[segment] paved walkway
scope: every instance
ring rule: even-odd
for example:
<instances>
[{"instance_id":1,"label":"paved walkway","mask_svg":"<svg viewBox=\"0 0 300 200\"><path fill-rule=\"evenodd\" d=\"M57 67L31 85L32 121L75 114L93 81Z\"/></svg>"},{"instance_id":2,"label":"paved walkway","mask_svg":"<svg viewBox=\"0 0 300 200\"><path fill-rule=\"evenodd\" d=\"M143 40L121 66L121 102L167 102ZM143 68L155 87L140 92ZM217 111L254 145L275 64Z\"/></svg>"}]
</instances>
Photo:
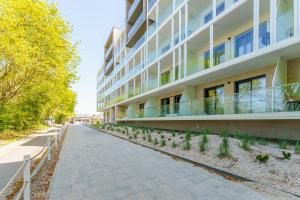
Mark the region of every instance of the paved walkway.
<instances>
[{"instance_id":1,"label":"paved walkway","mask_svg":"<svg viewBox=\"0 0 300 200\"><path fill-rule=\"evenodd\" d=\"M50 195L50 199L55 200L97 199L106 200L124 199L131 200L145 200L150 199L166 200L170 199L179 200L200 200L212 199L216 200L220 199L224 200L235 199L252 200L267 199L259 193L240 183L232 182L216 174L212 174L201 168L195 167L188 163L174 160L170 157L140 146L136 145L115 137L100 133L94 130L81 126L70 126L65 141L61 154L61 158L58 164Z\"/></svg>"},{"instance_id":2,"label":"paved walkway","mask_svg":"<svg viewBox=\"0 0 300 200\"><path fill-rule=\"evenodd\" d=\"M0 191L7 183L10 179L16 172L20 165L22 164L24 155L31 155L31 157L35 155L43 148L47 141L47 137L52 134L54 133L52 132L58 129L53 128L52 130L39 132L38 134L32 135L26 138L7 145L2 147L0 147Z\"/></svg>"}]
</instances>

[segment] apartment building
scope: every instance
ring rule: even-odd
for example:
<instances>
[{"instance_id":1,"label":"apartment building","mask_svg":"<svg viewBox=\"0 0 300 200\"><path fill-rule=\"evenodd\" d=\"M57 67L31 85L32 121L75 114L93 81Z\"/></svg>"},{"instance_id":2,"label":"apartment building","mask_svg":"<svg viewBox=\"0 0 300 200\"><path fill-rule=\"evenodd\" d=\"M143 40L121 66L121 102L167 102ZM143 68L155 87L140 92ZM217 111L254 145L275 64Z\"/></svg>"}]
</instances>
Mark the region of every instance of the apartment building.
<instances>
[{"instance_id":1,"label":"apartment building","mask_svg":"<svg viewBox=\"0 0 300 200\"><path fill-rule=\"evenodd\" d=\"M97 76L97 110L103 112L105 121L112 123L125 123L151 127L175 129L181 130L185 129L196 130L203 128L210 128L216 133L225 128L234 131L238 131L257 136L262 136L276 138L284 137L292 139L300 139L300 2L295 0L140 0L125 0L126 8L125 24L123 29L113 28L105 45L104 63Z\"/></svg>"}]
</instances>

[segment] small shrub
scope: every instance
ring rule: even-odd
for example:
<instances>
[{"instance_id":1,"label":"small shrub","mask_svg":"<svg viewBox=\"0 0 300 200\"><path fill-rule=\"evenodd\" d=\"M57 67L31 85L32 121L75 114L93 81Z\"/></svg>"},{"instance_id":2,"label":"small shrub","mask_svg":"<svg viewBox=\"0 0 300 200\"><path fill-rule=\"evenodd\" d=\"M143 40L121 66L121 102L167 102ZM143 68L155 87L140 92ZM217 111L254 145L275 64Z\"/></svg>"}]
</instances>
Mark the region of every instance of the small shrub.
<instances>
[{"instance_id":1,"label":"small shrub","mask_svg":"<svg viewBox=\"0 0 300 200\"><path fill-rule=\"evenodd\" d=\"M282 151L283 158L287 160L290 160L291 156L291 153L289 152Z\"/></svg>"},{"instance_id":2,"label":"small shrub","mask_svg":"<svg viewBox=\"0 0 300 200\"><path fill-rule=\"evenodd\" d=\"M220 135L220 136L224 138L229 137L230 133L230 131L226 129L222 129Z\"/></svg>"},{"instance_id":3,"label":"small shrub","mask_svg":"<svg viewBox=\"0 0 300 200\"><path fill-rule=\"evenodd\" d=\"M228 137L224 137L222 140L222 141L219 147L219 156L222 157L228 157L230 155L229 144Z\"/></svg>"},{"instance_id":4,"label":"small shrub","mask_svg":"<svg viewBox=\"0 0 300 200\"><path fill-rule=\"evenodd\" d=\"M152 141L152 139L151 134L148 134L147 137L147 141L151 143Z\"/></svg>"},{"instance_id":5,"label":"small shrub","mask_svg":"<svg viewBox=\"0 0 300 200\"><path fill-rule=\"evenodd\" d=\"M242 133L238 131L236 132L235 132L233 137L236 139L239 139L239 141L242 137Z\"/></svg>"},{"instance_id":6,"label":"small shrub","mask_svg":"<svg viewBox=\"0 0 300 200\"><path fill-rule=\"evenodd\" d=\"M176 148L177 146L176 142L174 140L171 144L172 149L173 148Z\"/></svg>"},{"instance_id":7,"label":"small shrub","mask_svg":"<svg viewBox=\"0 0 300 200\"><path fill-rule=\"evenodd\" d=\"M278 144L279 148L284 149L288 149L288 145L287 140L281 139Z\"/></svg>"},{"instance_id":8,"label":"small shrub","mask_svg":"<svg viewBox=\"0 0 300 200\"><path fill-rule=\"evenodd\" d=\"M267 143L267 141L263 138L259 138L258 140L258 144L262 145L266 145Z\"/></svg>"},{"instance_id":9,"label":"small shrub","mask_svg":"<svg viewBox=\"0 0 300 200\"><path fill-rule=\"evenodd\" d=\"M296 154L300 154L300 142L297 142L295 146L295 152Z\"/></svg>"},{"instance_id":10,"label":"small shrub","mask_svg":"<svg viewBox=\"0 0 300 200\"><path fill-rule=\"evenodd\" d=\"M146 136L144 134L142 137L143 140L146 140Z\"/></svg>"},{"instance_id":11,"label":"small shrub","mask_svg":"<svg viewBox=\"0 0 300 200\"><path fill-rule=\"evenodd\" d=\"M256 160L257 160L262 163L266 163L269 159L269 156L266 154L259 154L256 156Z\"/></svg>"},{"instance_id":12,"label":"small shrub","mask_svg":"<svg viewBox=\"0 0 300 200\"><path fill-rule=\"evenodd\" d=\"M166 145L166 141L163 139L161 139L160 142L160 146L163 147Z\"/></svg>"},{"instance_id":13,"label":"small shrub","mask_svg":"<svg viewBox=\"0 0 300 200\"><path fill-rule=\"evenodd\" d=\"M155 145L159 144L158 140L159 139L155 138L153 144Z\"/></svg>"},{"instance_id":14,"label":"small shrub","mask_svg":"<svg viewBox=\"0 0 300 200\"><path fill-rule=\"evenodd\" d=\"M201 135L207 135L211 134L211 130L208 128L206 128L201 131Z\"/></svg>"},{"instance_id":15,"label":"small shrub","mask_svg":"<svg viewBox=\"0 0 300 200\"><path fill-rule=\"evenodd\" d=\"M248 135L244 135L243 137L242 135L240 147L245 150L247 151L250 150L250 137Z\"/></svg>"},{"instance_id":16,"label":"small shrub","mask_svg":"<svg viewBox=\"0 0 300 200\"><path fill-rule=\"evenodd\" d=\"M190 150L191 146L190 140L189 142L188 140L184 142L183 145L183 150L187 150L186 151Z\"/></svg>"},{"instance_id":17,"label":"small shrub","mask_svg":"<svg viewBox=\"0 0 300 200\"><path fill-rule=\"evenodd\" d=\"M199 148L200 152L205 152L207 148L207 143L206 143L202 140L199 144Z\"/></svg>"},{"instance_id":18,"label":"small shrub","mask_svg":"<svg viewBox=\"0 0 300 200\"><path fill-rule=\"evenodd\" d=\"M190 130L186 130L185 135L185 141L190 141L191 139L191 131Z\"/></svg>"},{"instance_id":19,"label":"small shrub","mask_svg":"<svg viewBox=\"0 0 300 200\"><path fill-rule=\"evenodd\" d=\"M172 130L171 133L174 138L176 135L175 130Z\"/></svg>"},{"instance_id":20,"label":"small shrub","mask_svg":"<svg viewBox=\"0 0 300 200\"><path fill-rule=\"evenodd\" d=\"M133 138L136 139L137 139L137 133L135 133L134 135L133 133Z\"/></svg>"},{"instance_id":21,"label":"small shrub","mask_svg":"<svg viewBox=\"0 0 300 200\"><path fill-rule=\"evenodd\" d=\"M204 132L202 136L202 142L204 143L208 143L208 139L207 132Z\"/></svg>"}]
</instances>

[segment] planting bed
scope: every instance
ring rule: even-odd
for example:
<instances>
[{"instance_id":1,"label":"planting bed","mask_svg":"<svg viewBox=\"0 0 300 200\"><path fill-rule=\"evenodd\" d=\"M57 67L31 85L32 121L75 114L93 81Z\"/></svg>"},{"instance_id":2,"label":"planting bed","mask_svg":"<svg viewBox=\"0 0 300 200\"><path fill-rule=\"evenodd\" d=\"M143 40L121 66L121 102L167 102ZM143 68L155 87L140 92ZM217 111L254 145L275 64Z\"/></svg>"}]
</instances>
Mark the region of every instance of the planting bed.
<instances>
[{"instance_id":1,"label":"planting bed","mask_svg":"<svg viewBox=\"0 0 300 200\"><path fill-rule=\"evenodd\" d=\"M274 142L262 140L258 140L248 137L239 135L233 136L226 131L221 136L212 134L207 129L192 134L188 131L182 133L171 131L166 131L117 125L104 125L95 127L111 134L147 146L200 163L252 180L258 183L300 196L300 154L294 153L295 145L287 144L286 141ZM257 155L268 158L264 160L258 160ZM283 154L288 155L284 158Z\"/></svg>"}]
</instances>

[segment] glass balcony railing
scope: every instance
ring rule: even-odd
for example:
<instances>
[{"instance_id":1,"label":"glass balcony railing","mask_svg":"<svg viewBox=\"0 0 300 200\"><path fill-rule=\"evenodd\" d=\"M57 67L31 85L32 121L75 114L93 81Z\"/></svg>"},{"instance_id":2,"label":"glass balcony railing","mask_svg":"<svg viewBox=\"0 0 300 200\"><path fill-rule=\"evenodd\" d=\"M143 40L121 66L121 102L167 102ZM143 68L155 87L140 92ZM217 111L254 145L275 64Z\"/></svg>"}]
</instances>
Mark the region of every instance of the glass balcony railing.
<instances>
[{"instance_id":1,"label":"glass balcony railing","mask_svg":"<svg viewBox=\"0 0 300 200\"><path fill-rule=\"evenodd\" d=\"M248 92L241 93L237 93L233 95L207 98L199 100L190 101L153 107L143 108L144 117L173 117L180 116L215 115L238 114L263 113L297 112L300 112L300 82L292 84L269 88L259 89ZM127 118L128 113L124 113L124 118Z\"/></svg>"},{"instance_id":2,"label":"glass balcony railing","mask_svg":"<svg viewBox=\"0 0 300 200\"><path fill-rule=\"evenodd\" d=\"M150 79L147 81L148 91L155 89L158 87L158 82L157 78L152 78L154 79Z\"/></svg>"},{"instance_id":3,"label":"glass balcony railing","mask_svg":"<svg viewBox=\"0 0 300 200\"><path fill-rule=\"evenodd\" d=\"M130 29L128 32L128 39L130 39L136 31L141 24L145 19L145 15L144 12L142 12L134 24Z\"/></svg>"},{"instance_id":4,"label":"glass balcony railing","mask_svg":"<svg viewBox=\"0 0 300 200\"><path fill-rule=\"evenodd\" d=\"M149 64L155 60L156 58L156 52L154 51L150 51L149 53L148 51L147 64Z\"/></svg>"},{"instance_id":5,"label":"glass balcony railing","mask_svg":"<svg viewBox=\"0 0 300 200\"><path fill-rule=\"evenodd\" d=\"M175 0L175 9L177 9L184 1L185 0Z\"/></svg>"},{"instance_id":6,"label":"glass balcony railing","mask_svg":"<svg viewBox=\"0 0 300 200\"><path fill-rule=\"evenodd\" d=\"M128 11L128 19L131 18L132 15L136 9L141 0L134 0L134 1L131 6L129 10Z\"/></svg>"},{"instance_id":7,"label":"glass balcony railing","mask_svg":"<svg viewBox=\"0 0 300 200\"><path fill-rule=\"evenodd\" d=\"M106 51L105 56L105 60L111 52L113 48L113 42L108 49Z\"/></svg>"},{"instance_id":8,"label":"glass balcony railing","mask_svg":"<svg viewBox=\"0 0 300 200\"><path fill-rule=\"evenodd\" d=\"M150 38L156 30L157 29L157 25L154 21L148 28L148 38Z\"/></svg>"},{"instance_id":9,"label":"glass balcony railing","mask_svg":"<svg viewBox=\"0 0 300 200\"><path fill-rule=\"evenodd\" d=\"M167 6L161 13L158 18L158 23L159 27L162 23L164 23L165 20L172 14L173 8L173 4L171 4Z\"/></svg>"},{"instance_id":10,"label":"glass balcony railing","mask_svg":"<svg viewBox=\"0 0 300 200\"><path fill-rule=\"evenodd\" d=\"M148 11L150 11L152 7L153 7L157 0L148 0Z\"/></svg>"},{"instance_id":11,"label":"glass balcony railing","mask_svg":"<svg viewBox=\"0 0 300 200\"><path fill-rule=\"evenodd\" d=\"M171 46L171 38L169 38L163 42L162 43L159 47L159 51L160 55L162 55L170 50Z\"/></svg>"}]
</instances>

